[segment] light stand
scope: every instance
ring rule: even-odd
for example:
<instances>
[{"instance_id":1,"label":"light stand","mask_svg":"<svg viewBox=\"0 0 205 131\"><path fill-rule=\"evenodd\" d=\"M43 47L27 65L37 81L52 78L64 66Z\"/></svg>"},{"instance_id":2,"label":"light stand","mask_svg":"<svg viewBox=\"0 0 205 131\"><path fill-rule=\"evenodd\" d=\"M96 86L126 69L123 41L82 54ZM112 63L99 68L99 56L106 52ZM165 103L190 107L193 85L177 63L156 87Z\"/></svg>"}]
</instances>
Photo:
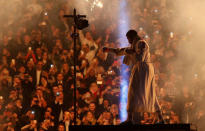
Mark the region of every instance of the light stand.
<instances>
[{"instance_id":1,"label":"light stand","mask_svg":"<svg viewBox=\"0 0 205 131\"><path fill-rule=\"evenodd\" d=\"M84 19L81 19L87 17L84 15L77 15L76 10L77 9L74 9L73 14L74 15L64 15L64 17L71 18L75 19L74 20L74 31L72 35L73 36L74 44L74 59L73 57L74 65L74 81L73 79L74 89L73 93L74 95L74 125L76 125L77 112L77 108L76 106L77 102L76 93L77 88L76 85L76 64L77 56L76 41L78 37L77 29L80 29L81 30L87 27L88 27L88 21Z\"/></svg>"}]
</instances>

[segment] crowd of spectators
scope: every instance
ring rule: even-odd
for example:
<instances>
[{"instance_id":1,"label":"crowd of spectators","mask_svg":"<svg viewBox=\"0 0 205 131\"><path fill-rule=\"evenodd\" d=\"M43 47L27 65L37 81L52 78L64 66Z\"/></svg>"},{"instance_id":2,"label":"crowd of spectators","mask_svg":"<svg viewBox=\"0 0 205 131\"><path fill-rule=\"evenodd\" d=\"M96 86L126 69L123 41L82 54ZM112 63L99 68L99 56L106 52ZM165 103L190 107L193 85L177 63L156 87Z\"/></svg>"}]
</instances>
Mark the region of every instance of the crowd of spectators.
<instances>
[{"instance_id":1,"label":"crowd of spectators","mask_svg":"<svg viewBox=\"0 0 205 131\"><path fill-rule=\"evenodd\" d=\"M21 130L44 131L49 130L68 131L68 126L73 124L74 115L73 100L73 77L74 73L73 58L73 41L71 35L73 31L73 21L63 18L64 14L71 13L73 9L69 2L61 0L58 1L52 0L23 0L21 1L15 1L17 5L21 6L23 14L20 19L12 24L1 25L2 31L0 42L0 128L7 131ZM171 5L167 4L165 0L139 1L129 0L130 11L130 15L132 19L132 28L137 30L140 36L146 40L150 45L152 61L155 67L156 83L159 100L162 110L163 116L167 124L186 123L197 123L200 127L205 117L203 108L197 108L202 104L204 96L204 91L202 82L197 75L193 78L189 84L182 82L186 79L183 75L183 68L176 68L172 62L178 55L177 45L182 41L187 41L191 36L178 33L168 32L165 22L169 18L174 16L171 10ZM95 15L95 19L91 22L89 27L82 31L78 31L79 35L77 42L77 75L77 125L117 125L121 123L120 116L120 103L119 99L120 95L120 84L123 76L119 75L124 71L129 72L129 68L122 71L120 67L122 66L121 58L116 57L115 54L102 52L102 46L115 47L119 47L119 40L117 32L118 28L116 21L112 21L112 17L107 18L98 16L104 12L99 9L92 14ZM157 123L157 119L154 114L149 114L145 112L142 124L153 124ZM39 14L35 13L35 8L44 10ZM102 24L106 19L111 22L108 24ZM9 17L9 21L13 21L13 17ZM189 90L194 87L194 91ZM14 14L6 14L13 16Z\"/></svg>"}]
</instances>

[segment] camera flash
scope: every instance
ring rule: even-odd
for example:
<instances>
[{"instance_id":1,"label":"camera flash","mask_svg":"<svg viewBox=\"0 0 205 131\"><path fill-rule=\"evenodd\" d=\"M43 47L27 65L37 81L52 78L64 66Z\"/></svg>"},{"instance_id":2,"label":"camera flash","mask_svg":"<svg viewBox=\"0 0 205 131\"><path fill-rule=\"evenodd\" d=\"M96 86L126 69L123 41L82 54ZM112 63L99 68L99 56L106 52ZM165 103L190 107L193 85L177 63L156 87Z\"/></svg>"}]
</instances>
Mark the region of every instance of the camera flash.
<instances>
[{"instance_id":1,"label":"camera flash","mask_svg":"<svg viewBox=\"0 0 205 131\"><path fill-rule=\"evenodd\" d=\"M143 29L143 27L139 27L139 30L142 31Z\"/></svg>"},{"instance_id":2,"label":"camera flash","mask_svg":"<svg viewBox=\"0 0 205 131\"><path fill-rule=\"evenodd\" d=\"M0 96L0 100L4 99L3 98L3 96Z\"/></svg>"},{"instance_id":3,"label":"camera flash","mask_svg":"<svg viewBox=\"0 0 205 131\"><path fill-rule=\"evenodd\" d=\"M195 79L197 79L198 78L198 74L194 74Z\"/></svg>"},{"instance_id":4,"label":"camera flash","mask_svg":"<svg viewBox=\"0 0 205 131\"><path fill-rule=\"evenodd\" d=\"M170 38L173 38L174 34L173 32L170 32Z\"/></svg>"},{"instance_id":5,"label":"camera flash","mask_svg":"<svg viewBox=\"0 0 205 131\"><path fill-rule=\"evenodd\" d=\"M31 111L31 114L35 114L35 111Z\"/></svg>"},{"instance_id":6,"label":"camera flash","mask_svg":"<svg viewBox=\"0 0 205 131\"><path fill-rule=\"evenodd\" d=\"M156 9L153 11L156 13L159 11Z\"/></svg>"},{"instance_id":7,"label":"camera flash","mask_svg":"<svg viewBox=\"0 0 205 131\"><path fill-rule=\"evenodd\" d=\"M32 48L30 47L27 49L32 50Z\"/></svg>"},{"instance_id":8,"label":"camera flash","mask_svg":"<svg viewBox=\"0 0 205 131\"><path fill-rule=\"evenodd\" d=\"M12 59L12 63L15 64L15 59Z\"/></svg>"}]
</instances>

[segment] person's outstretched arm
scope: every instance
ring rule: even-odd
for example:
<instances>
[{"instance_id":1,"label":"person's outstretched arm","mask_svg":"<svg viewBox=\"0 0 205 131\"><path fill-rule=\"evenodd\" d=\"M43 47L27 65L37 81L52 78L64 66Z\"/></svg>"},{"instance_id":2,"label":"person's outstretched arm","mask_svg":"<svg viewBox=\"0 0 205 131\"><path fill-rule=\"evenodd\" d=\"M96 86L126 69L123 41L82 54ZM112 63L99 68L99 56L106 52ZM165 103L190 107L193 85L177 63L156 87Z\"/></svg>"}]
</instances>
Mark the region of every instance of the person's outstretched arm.
<instances>
[{"instance_id":1,"label":"person's outstretched arm","mask_svg":"<svg viewBox=\"0 0 205 131\"><path fill-rule=\"evenodd\" d=\"M103 52L109 52L114 53L118 56L120 56L133 53L134 51L135 50L131 50L131 49L127 47L128 48L113 48L103 47Z\"/></svg>"}]
</instances>

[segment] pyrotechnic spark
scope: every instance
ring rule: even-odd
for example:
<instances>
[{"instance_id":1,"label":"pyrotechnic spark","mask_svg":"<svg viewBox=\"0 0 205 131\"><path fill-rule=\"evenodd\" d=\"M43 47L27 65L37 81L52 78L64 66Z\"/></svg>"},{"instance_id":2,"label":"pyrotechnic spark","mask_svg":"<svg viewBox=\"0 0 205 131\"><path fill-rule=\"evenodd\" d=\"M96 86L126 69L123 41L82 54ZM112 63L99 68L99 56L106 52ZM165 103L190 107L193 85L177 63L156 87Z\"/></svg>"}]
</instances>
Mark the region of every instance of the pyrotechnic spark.
<instances>
[{"instance_id":1,"label":"pyrotechnic spark","mask_svg":"<svg viewBox=\"0 0 205 131\"><path fill-rule=\"evenodd\" d=\"M90 9L92 12L95 7L103 8L103 2L99 0L95 0L89 1L91 0L85 0L86 2L90 2Z\"/></svg>"},{"instance_id":2,"label":"pyrotechnic spark","mask_svg":"<svg viewBox=\"0 0 205 131\"><path fill-rule=\"evenodd\" d=\"M98 1L96 5L97 6L101 8L103 8L103 3L100 1Z\"/></svg>"}]
</instances>

